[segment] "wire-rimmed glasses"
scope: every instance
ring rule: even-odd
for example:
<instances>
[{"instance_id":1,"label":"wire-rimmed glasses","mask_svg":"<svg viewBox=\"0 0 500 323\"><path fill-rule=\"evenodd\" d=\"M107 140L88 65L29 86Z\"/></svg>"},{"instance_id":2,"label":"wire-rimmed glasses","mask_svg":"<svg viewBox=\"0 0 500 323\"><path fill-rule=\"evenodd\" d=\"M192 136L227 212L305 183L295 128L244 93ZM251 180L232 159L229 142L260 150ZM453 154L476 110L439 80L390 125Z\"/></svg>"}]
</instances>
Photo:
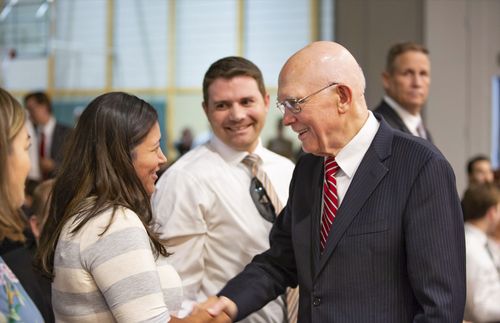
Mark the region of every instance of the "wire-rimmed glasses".
<instances>
[{"instance_id":1,"label":"wire-rimmed glasses","mask_svg":"<svg viewBox=\"0 0 500 323\"><path fill-rule=\"evenodd\" d=\"M300 112L301 111L301 107L300 105L304 103L308 100L315 95L328 88L332 86L340 84L337 82L333 82L331 83L330 83L326 86L318 90L311 94L299 99L293 98L287 99L280 102L280 101L276 102L276 105L278 109L279 110L284 114L286 110L288 110L293 113L296 114Z\"/></svg>"}]
</instances>

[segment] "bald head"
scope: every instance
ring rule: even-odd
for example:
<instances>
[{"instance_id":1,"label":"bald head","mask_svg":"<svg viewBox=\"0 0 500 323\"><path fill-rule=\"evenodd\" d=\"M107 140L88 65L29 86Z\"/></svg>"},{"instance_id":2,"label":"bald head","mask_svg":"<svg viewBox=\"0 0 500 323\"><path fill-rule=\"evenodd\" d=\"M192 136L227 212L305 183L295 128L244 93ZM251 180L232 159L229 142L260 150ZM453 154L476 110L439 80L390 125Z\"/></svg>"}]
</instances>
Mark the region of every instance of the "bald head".
<instances>
[{"instance_id":1,"label":"bald head","mask_svg":"<svg viewBox=\"0 0 500 323\"><path fill-rule=\"evenodd\" d=\"M284 125L290 126L298 135L299 140L301 140L304 151L320 156L335 156L358 132L369 117L369 113L364 96L365 80L361 69L355 59L345 47L333 42L322 41L313 43L302 49L289 58L282 69L279 78L278 97L279 105L285 112L283 121Z\"/></svg>"},{"instance_id":2,"label":"bald head","mask_svg":"<svg viewBox=\"0 0 500 323\"><path fill-rule=\"evenodd\" d=\"M300 50L288 59L280 73L279 79L279 83L290 81L294 82L298 81L305 82L318 82L325 84L332 82L336 82L344 84L350 87L353 92L353 97L357 98L364 95L365 85L365 79L362 71L356 60L346 48L335 42L319 41L311 44Z\"/></svg>"}]
</instances>

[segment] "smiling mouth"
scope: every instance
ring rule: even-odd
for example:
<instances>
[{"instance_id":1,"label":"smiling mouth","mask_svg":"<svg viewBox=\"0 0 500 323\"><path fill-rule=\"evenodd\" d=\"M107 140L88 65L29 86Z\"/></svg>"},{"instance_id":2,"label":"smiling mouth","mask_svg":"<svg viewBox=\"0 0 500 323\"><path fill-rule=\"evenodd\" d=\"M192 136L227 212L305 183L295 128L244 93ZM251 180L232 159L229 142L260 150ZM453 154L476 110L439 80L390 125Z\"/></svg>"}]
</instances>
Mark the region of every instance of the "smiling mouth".
<instances>
[{"instance_id":1,"label":"smiling mouth","mask_svg":"<svg viewBox=\"0 0 500 323\"><path fill-rule=\"evenodd\" d=\"M309 130L306 128L304 129L298 130L297 133L299 136L307 132Z\"/></svg>"},{"instance_id":2,"label":"smiling mouth","mask_svg":"<svg viewBox=\"0 0 500 323\"><path fill-rule=\"evenodd\" d=\"M296 131L297 135L298 133L298 139L301 140L302 140L304 136L308 131L308 129L307 128L303 129Z\"/></svg>"},{"instance_id":3,"label":"smiling mouth","mask_svg":"<svg viewBox=\"0 0 500 323\"><path fill-rule=\"evenodd\" d=\"M245 130L251 126L249 125L243 125L241 126L235 126L227 127L225 128L229 130L230 131L235 132L239 132Z\"/></svg>"}]
</instances>

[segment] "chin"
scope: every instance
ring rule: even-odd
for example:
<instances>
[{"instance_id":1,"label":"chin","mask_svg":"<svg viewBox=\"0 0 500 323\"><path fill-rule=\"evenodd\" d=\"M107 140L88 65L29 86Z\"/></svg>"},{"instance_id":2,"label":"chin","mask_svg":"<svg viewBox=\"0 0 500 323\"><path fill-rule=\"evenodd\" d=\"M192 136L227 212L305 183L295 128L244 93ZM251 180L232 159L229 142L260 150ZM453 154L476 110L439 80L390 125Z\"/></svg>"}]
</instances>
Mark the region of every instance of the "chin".
<instances>
[{"instance_id":1,"label":"chin","mask_svg":"<svg viewBox=\"0 0 500 323\"><path fill-rule=\"evenodd\" d=\"M319 147L317 146L315 142L305 141L301 145L304 152L314 154L318 152L319 151Z\"/></svg>"}]
</instances>

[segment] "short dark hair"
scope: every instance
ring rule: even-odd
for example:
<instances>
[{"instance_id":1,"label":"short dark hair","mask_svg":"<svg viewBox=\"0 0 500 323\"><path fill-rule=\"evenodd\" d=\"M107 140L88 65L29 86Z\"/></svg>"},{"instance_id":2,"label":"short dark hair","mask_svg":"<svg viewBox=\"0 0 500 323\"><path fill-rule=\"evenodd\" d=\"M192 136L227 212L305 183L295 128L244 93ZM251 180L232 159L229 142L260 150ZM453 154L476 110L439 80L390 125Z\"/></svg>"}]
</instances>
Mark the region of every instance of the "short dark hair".
<instances>
[{"instance_id":1,"label":"short dark hair","mask_svg":"<svg viewBox=\"0 0 500 323\"><path fill-rule=\"evenodd\" d=\"M393 45L390 49L387 55L386 62L386 71L390 74L394 73L395 65L395 61L397 57L407 52L412 51L421 52L428 56L429 52L428 49L422 45L414 42L404 42L398 43Z\"/></svg>"},{"instance_id":2,"label":"short dark hair","mask_svg":"<svg viewBox=\"0 0 500 323\"><path fill-rule=\"evenodd\" d=\"M490 162L490 160L487 156L483 155L477 155L473 157L467 162L467 174L470 175L473 173L474 167L476 163L482 161L486 161Z\"/></svg>"},{"instance_id":3,"label":"short dark hair","mask_svg":"<svg viewBox=\"0 0 500 323\"><path fill-rule=\"evenodd\" d=\"M47 93L40 91L36 91L38 92L32 92L27 94L24 98L24 102L25 108L27 103L30 99L34 99L37 103L43 105L47 107L49 112L52 113L52 105L51 100Z\"/></svg>"},{"instance_id":4,"label":"short dark hair","mask_svg":"<svg viewBox=\"0 0 500 323\"><path fill-rule=\"evenodd\" d=\"M266 91L262 74L259 68L252 62L242 57L234 56L230 56L218 60L211 65L205 74L203 81L203 98L205 103L208 104L208 87L218 78L230 79L239 76L249 76L256 80L259 90L264 98Z\"/></svg>"},{"instance_id":5,"label":"short dark hair","mask_svg":"<svg viewBox=\"0 0 500 323\"><path fill-rule=\"evenodd\" d=\"M464 216L465 221L479 219L485 216L488 210L492 207L500 203L500 192L496 185L489 183L485 183L483 184L474 184L468 187L468 188L464 194L462 201L462 205Z\"/></svg>"}]
</instances>

